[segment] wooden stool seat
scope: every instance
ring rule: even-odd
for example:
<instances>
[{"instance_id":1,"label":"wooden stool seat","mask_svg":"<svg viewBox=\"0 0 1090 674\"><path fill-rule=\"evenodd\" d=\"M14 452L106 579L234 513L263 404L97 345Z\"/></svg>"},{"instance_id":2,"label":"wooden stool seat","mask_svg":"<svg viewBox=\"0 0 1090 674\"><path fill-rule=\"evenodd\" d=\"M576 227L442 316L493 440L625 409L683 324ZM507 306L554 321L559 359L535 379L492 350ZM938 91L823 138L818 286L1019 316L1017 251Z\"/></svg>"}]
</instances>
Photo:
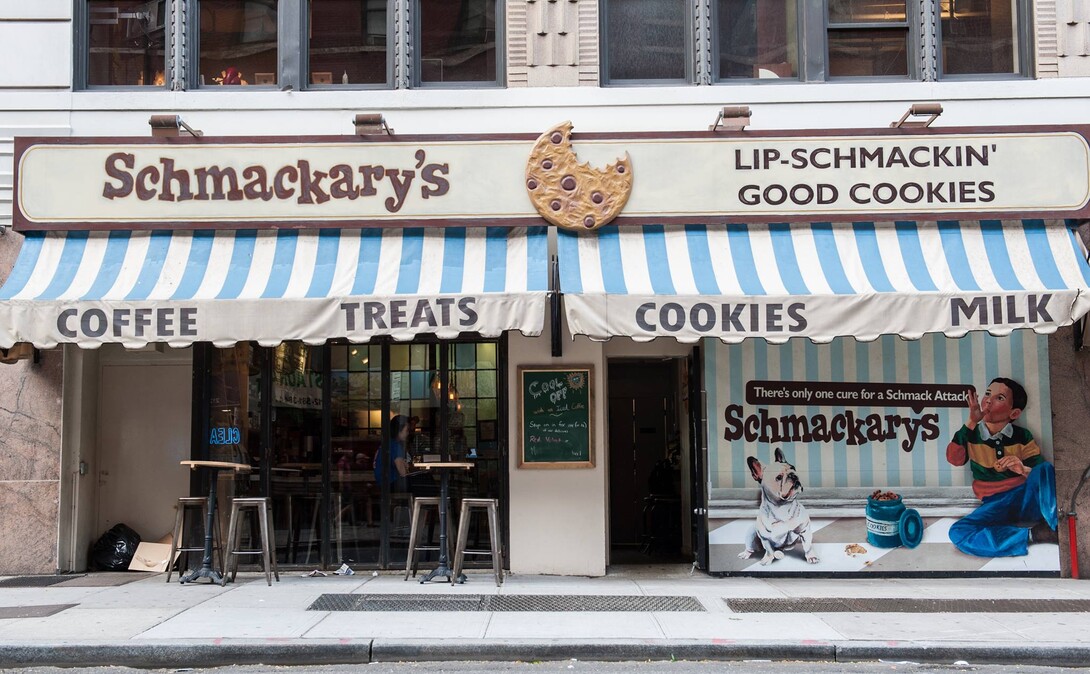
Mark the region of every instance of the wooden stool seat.
<instances>
[{"instance_id":1,"label":"wooden stool seat","mask_svg":"<svg viewBox=\"0 0 1090 674\"><path fill-rule=\"evenodd\" d=\"M409 542L408 541L405 581L409 579L410 574L415 577L418 565L418 553L428 551L439 551L440 547L436 545L420 545L421 523L425 515L424 507L433 507L438 519L440 497L414 497L412 501ZM448 530L447 535L448 541L453 540L453 525L450 517L448 517Z\"/></svg>"},{"instance_id":2,"label":"wooden stool seat","mask_svg":"<svg viewBox=\"0 0 1090 674\"><path fill-rule=\"evenodd\" d=\"M493 570L497 587L501 586L503 581L502 561L500 552L497 507L498 503L496 499L471 498L463 498L461 504L461 510L459 520L457 544L454 555L453 566L453 575L455 579L460 578L462 573L465 555L491 555ZM483 510L487 517L490 548L486 550L466 550L468 540L470 522L472 510Z\"/></svg>"},{"instance_id":3,"label":"wooden stool seat","mask_svg":"<svg viewBox=\"0 0 1090 674\"><path fill-rule=\"evenodd\" d=\"M225 586L229 579L234 582L237 573L240 555L261 555L263 569L269 586L271 586L273 575L279 583L278 569L275 555L272 549L273 541L271 526L272 518L271 498L266 497L247 497L232 499L226 550L224 555L225 563L223 577L221 584ZM242 529L240 522L246 513L252 514L256 519L260 541L260 548L240 549Z\"/></svg>"},{"instance_id":4,"label":"wooden stool seat","mask_svg":"<svg viewBox=\"0 0 1090 674\"><path fill-rule=\"evenodd\" d=\"M184 545L183 537L186 533L185 528L185 514L187 509L200 508L200 515L201 529L206 520L208 504L208 496L203 497L180 497L176 506L176 519L173 531L170 555L168 559L166 582L170 582L176 555L182 554L188 566L188 555L192 552L204 552L203 535L199 545L189 546ZM221 569L224 561L223 553L221 545L222 541L219 518L216 518L213 533L213 555L219 554ZM180 577L184 575L184 570L179 568Z\"/></svg>"}]
</instances>

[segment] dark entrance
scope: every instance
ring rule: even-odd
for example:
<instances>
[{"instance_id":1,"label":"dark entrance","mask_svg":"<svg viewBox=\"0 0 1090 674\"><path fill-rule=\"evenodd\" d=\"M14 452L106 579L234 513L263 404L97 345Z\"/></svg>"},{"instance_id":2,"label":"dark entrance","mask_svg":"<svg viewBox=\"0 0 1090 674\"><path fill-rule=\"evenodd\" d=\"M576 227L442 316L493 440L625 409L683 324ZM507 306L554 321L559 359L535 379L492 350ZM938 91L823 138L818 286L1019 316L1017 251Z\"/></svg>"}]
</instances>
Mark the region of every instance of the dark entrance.
<instances>
[{"instance_id":1,"label":"dark entrance","mask_svg":"<svg viewBox=\"0 0 1090 674\"><path fill-rule=\"evenodd\" d=\"M608 371L608 392L609 483L611 564L632 564L688 561L683 553L683 530L690 523L683 516L682 430L679 412L679 361L669 360L644 361L610 360Z\"/></svg>"}]
</instances>

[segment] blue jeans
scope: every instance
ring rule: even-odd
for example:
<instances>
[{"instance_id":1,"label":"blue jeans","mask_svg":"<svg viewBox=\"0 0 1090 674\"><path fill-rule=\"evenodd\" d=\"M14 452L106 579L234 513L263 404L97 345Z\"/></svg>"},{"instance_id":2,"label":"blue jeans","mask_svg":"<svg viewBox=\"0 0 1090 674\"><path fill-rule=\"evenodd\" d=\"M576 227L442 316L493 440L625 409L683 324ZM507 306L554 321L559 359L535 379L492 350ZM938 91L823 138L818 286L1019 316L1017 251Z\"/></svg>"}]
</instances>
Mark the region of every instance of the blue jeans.
<instances>
[{"instance_id":1,"label":"blue jeans","mask_svg":"<svg viewBox=\"0 0 1090 674\"><path fill-rule=\"evenodd\" d=\"M1057 525L1057 511L1054 468L1050 463L1045 462L1033 468L1024 484L1007 491L984 498L981 506L951 526L949 533L950 540L960 551L975 556L990 557L1021 556L1027 554L1030 534L1025 525L1045 521L1051 529L1055 530Z\"/></svg>"}]
</instances>

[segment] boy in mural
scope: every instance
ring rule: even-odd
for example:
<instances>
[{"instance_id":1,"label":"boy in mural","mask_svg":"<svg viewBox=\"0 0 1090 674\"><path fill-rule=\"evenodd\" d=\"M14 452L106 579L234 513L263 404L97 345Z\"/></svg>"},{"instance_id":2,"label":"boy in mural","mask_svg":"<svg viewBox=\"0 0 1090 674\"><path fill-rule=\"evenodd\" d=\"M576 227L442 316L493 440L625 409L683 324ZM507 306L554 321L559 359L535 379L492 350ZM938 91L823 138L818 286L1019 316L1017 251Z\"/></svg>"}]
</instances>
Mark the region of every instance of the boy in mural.
<instances>
[{"instance_id":1,"label":"boy in mural","mask_svg":"<svg viewBox=\"0 0 1090 674\"><path fill-rule=\"evenodd\" d=\"M984 557L1020 556L1026 554L1030 543L1056 542L1057 512L1053 466L1044 459L1037 444L1029 431L1013 424L1027 405L1027 392L1017 381L1001 377L992 380L979 403L974 389L968 392L969 419L957 432L947 449L947 460L956 467L970 463L974 492L983 504L953 525L949 533L950 541L963 553Z\"/></svg>"}]
</instances>

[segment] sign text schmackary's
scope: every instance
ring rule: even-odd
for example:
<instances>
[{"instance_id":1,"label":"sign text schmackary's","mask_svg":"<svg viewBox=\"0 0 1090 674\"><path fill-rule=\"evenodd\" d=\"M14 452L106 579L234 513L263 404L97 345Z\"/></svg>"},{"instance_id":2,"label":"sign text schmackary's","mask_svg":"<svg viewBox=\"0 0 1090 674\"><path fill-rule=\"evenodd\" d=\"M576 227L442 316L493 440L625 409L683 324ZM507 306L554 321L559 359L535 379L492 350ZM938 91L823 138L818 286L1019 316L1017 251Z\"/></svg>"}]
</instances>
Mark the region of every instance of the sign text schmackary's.
<instances>
[{"instance_id":1,"label":"sign text schmackary's","mask_svg":"<svg viewBox=\"0 0 1090 674\"><path fill-rule=\"evenodd\" d=\"M320 168L303 159L275 168L254 164L239 169L214 165L190 169L177 168L174 158L163 157L156 163L136 168L135 155L117 151L106 158L105 171L109 179L103 183L102 197L112 200L134 196L141 201L159 200L168 202L201 201L248 201L292 200L299 204L322 204L334 199L354 200L379 195L379 188L385 183L394 194L384 200L384 208L391 213L399 212L406 200L420 171L419 192L422 199L444 196L449 190L449 164L427 163L425 150L416 150L414 168L397 168L380 165L351 165L342 163Z\"/></svg>"}]
</instances>

